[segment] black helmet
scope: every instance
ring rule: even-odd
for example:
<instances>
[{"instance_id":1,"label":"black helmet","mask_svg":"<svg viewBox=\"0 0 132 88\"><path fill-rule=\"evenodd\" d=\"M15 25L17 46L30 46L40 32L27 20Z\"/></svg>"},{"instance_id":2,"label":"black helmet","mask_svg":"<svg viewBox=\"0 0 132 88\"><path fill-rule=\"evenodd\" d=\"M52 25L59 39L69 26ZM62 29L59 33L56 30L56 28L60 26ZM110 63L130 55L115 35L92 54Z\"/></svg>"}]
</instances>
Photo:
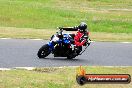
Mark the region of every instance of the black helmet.
<instances>
[{"instance_id":1,"label":"black helmet","mask_svg":"<svg viewBox=\"0 0 132 88\"><path fill-rule=\"evenodd\" d=\"M80 30L81 31L83 32L86 31L87 27L87 24L85 22L81 22L79 26L78 27Z\"/></svg>"}]
</instances>

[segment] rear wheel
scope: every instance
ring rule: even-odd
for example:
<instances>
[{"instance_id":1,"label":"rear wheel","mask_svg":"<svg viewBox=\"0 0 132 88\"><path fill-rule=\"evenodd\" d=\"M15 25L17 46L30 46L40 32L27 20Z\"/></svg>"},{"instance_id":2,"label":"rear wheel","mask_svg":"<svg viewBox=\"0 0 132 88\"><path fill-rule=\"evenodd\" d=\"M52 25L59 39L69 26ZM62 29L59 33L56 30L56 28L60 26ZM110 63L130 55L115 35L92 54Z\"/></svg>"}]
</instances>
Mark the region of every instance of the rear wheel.
<instances>
[{"instance_id":1,"label":"rear wheel","mask_svg":"<svg viewBox=\"0 0 132 88\"><path fill-rule=\"evenodd\" d=\"M42 46L39 50L37 54L39 58L44 58L50 54L49 49L49 48L48 44L46 44Z\"/></svg>"},{"instance_id":2,"label":"rear wheel","mask_svg":"<svg viewBox=\"0 0 132 88\"><path fill-rule=\"evenodd\" d=\"M82 46L77 47L77 50L76 51L78 55L79 55L82 50Z\"/></svg>"},{"instance_id":3,"label":"rear wheel","mask_svg":"<svg viewBox=\"0 0 132 88\"><path fill-rule=\"evenodd\" d=\"M67 56L67 59L72 59L76 57L78 55L71 54Z\"/></svg>"},{"instance_id":4,"label":"rear wheel","mask_svg":"<svg viewBox=\"0 0 132 88\"><path fill-rule=\"evenodd\" d=\"M73 57L69 56L67 56L67 59L73 59Z\"/></svg>"}]
</instances>

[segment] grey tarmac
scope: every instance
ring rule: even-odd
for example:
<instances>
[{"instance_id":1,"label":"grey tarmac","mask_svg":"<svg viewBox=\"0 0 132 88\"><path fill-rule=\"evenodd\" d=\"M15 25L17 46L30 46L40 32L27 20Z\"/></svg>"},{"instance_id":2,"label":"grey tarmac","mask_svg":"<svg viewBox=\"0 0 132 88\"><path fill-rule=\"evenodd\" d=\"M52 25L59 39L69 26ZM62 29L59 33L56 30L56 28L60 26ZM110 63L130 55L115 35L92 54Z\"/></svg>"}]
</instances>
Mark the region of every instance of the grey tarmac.
<instances>
[{"instance_id":1,"label":"grey tarmac","mask_svg":"<svg viewBox=\"0 0 132 88\"><path fill-rule=\"evenodd\" d=\"M48 40L40 40L22 39L0 39L0 68L4 68L23 67L51 67L70 66L77 66L81 65L94 66L132 66L132 43L128 43L112 42L92 42L91 44L83 54L75 58L76 59L69 60L65 58L61 58L55 57L55 59L51 53L47 58L43 59L39 59L37 56L37 53L40 47L48 42Z\"/></svg>"}]
</instances>

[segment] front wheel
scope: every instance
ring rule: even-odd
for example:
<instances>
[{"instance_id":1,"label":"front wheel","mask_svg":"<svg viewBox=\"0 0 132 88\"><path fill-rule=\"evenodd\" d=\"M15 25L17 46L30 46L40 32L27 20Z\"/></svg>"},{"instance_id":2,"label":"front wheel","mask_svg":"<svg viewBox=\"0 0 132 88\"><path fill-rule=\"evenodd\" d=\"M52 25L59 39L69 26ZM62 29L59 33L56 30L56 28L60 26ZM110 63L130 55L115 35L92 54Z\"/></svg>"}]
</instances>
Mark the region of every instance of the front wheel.
<instances>
[{"instance_id":1,"label":"front wheel","mask_svg":"<svg viewBox=\"0 0 132 88\"><path fill-rule=\"evenodd\" d=\"M46 44L42 46L39 50L37 54L39 58L44 58L50 54L49 47L49 46L50 45Z\"/></svg>"}]
</instances>

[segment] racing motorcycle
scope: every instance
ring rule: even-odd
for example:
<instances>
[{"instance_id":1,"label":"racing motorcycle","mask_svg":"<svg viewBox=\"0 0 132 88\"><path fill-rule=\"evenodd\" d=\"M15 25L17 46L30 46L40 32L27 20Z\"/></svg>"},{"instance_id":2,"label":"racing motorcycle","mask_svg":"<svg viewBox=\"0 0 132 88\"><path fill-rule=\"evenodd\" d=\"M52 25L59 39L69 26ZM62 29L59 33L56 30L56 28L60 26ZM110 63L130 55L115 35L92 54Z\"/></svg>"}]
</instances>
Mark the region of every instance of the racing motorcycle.
<instances>
[{"instance_id":1,"label":"racing motorcycle","mask_svg":"<svg viewBox=\"0 0 132 88\"><path fill-rule=\"evenodd\" d=\"M84 46L76 47L76 45L74 43L74 38L75 34L71 33L72 34L68 33L64 33L64 29L66 31L77 31L76 28L72 27L68 27L64 28L65 27L59 27L59 31L57 32L55 33L57 34L52 35L52 36L49 42L41 47L38 52L37 55L39 58L44 58L48 56L48 55L52 53L54 56L55 57L67 57L67 59L71 59L76 57L77 56L82 54L90 44L91 43L90 40L91 42L90 38L87 38L87 41L85 45L84 49L84 51L82 47Z\"/></svg>"}]
</instances>

